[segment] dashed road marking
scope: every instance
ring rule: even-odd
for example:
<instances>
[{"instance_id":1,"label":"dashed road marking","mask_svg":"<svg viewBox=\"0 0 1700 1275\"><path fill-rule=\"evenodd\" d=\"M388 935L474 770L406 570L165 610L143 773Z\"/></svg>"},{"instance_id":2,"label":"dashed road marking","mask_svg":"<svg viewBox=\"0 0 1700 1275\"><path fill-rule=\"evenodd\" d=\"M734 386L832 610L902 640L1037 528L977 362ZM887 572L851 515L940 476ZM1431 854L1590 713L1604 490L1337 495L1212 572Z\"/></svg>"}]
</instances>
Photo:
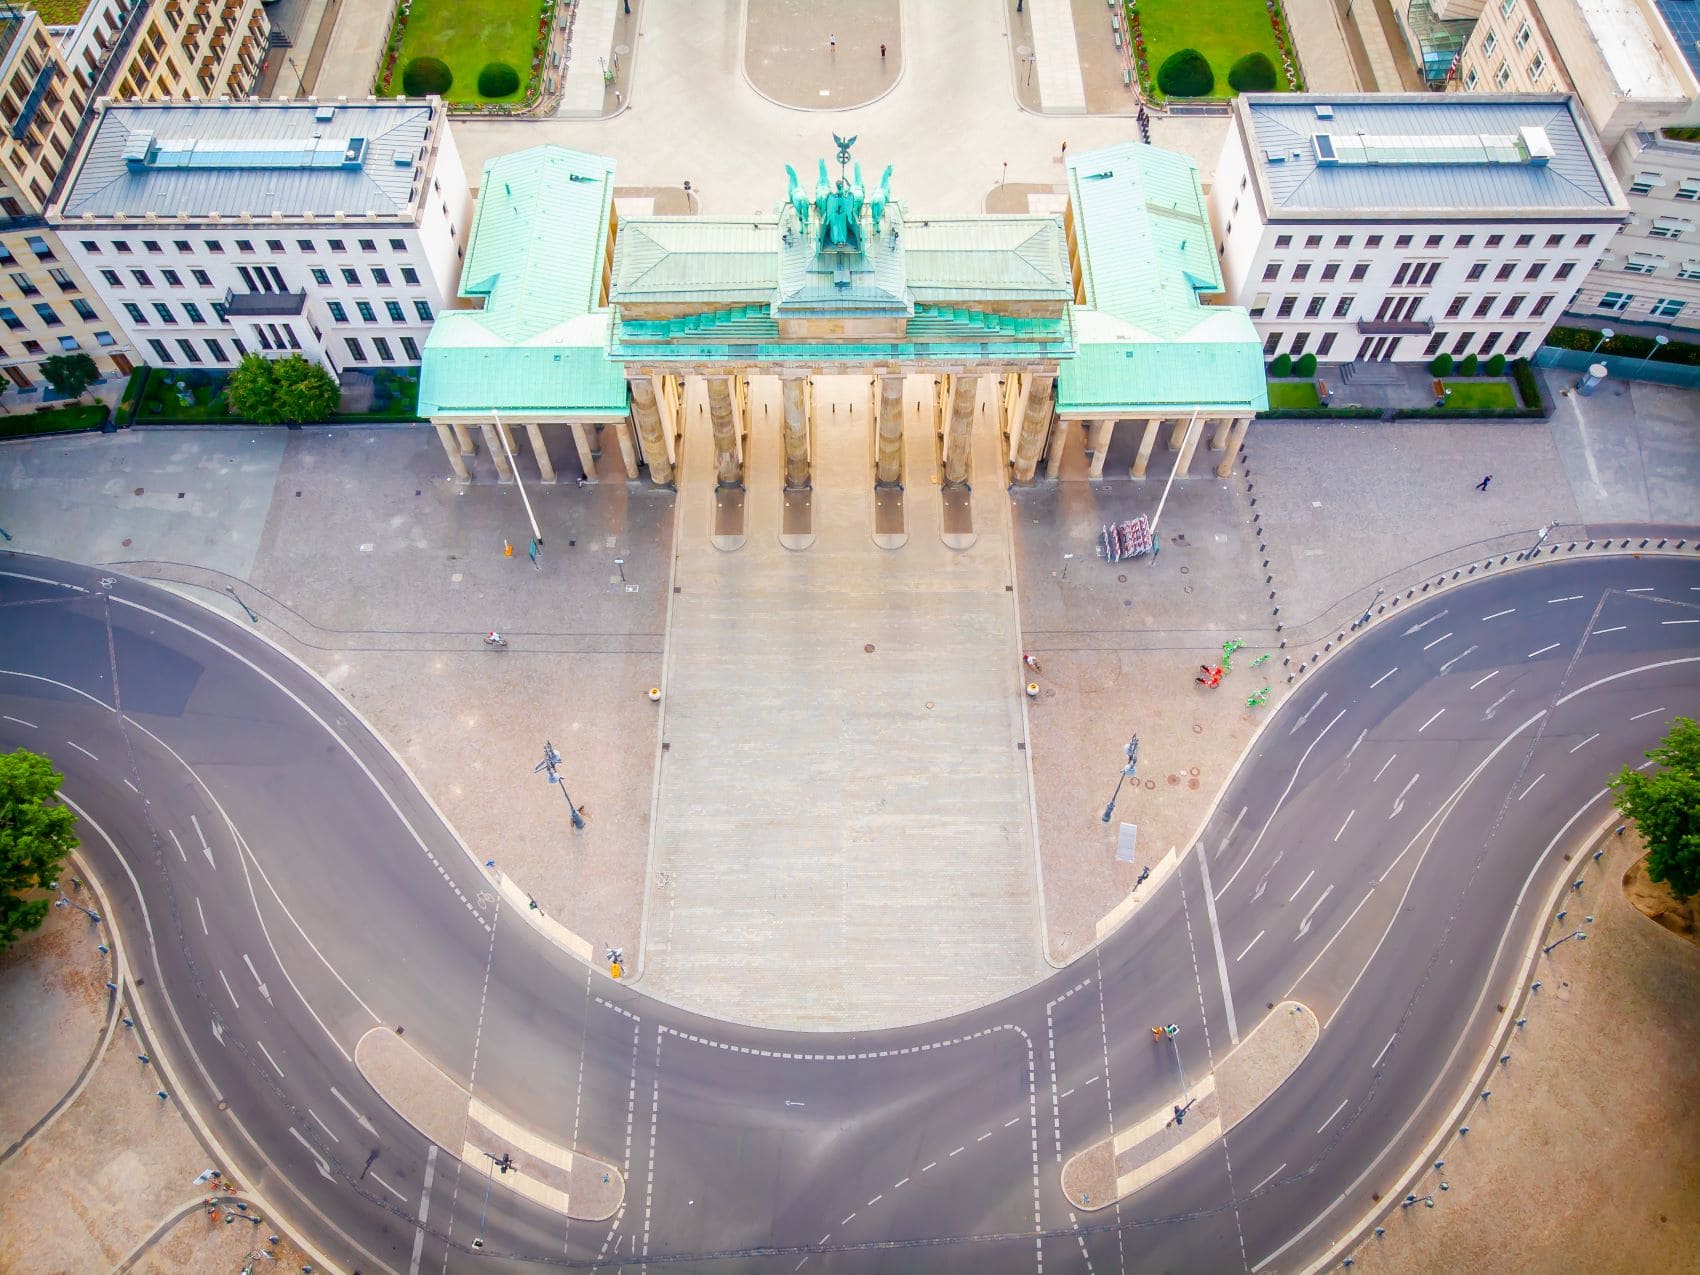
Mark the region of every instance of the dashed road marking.
<instances>
[{"instance_id":1,"label":"dashed road marking","mask_svg":"<svg viewBox=\"0 0 1700 1275\"><path fill-rule=\"evenodd\" d=\"M1350 822L1355 812L1355 807L1347 816L1333 840L1337 844Z\"/></svg>"},{"instance_id":2,"label":"dashed road marking","mask_svg":"<svg viewBox=\"0 0 1700 1275\"><path fill-rule=\"evenodd\" d=\"M1518 797L1517 800L1520 801L1525 797L1545 778L1545 771L1529 784Z\"/></svg>"},{"instance_id":3,"label":"dashed road marking","mask_svg":"<svg viewBox=\"0 0 1700 1275\"><path fill-rule=\"evenodd\" d=\"M1385 761L1372 780L1372 784L1378 780L1396 757L1396 752Z\"/></svg>"},{"instance_id":4,"label":"dashed road marking","mask_svg":"<svg viewBox=\"0 0 1700 1275\"><path fill-rule=\"evenodd\" d=\"M1418 733L1422 733L1425 729L1440 717L1446 710L1443 708L1438 710L1418 728Z\"/></svg>"},{"instance_id":5,"label":"dashed road marking","mask_svg":"<svg viewBox=\"0 0 1700 1275\"><path fill-rule=\"evenodd\" d=\"M284 1075L281 1068L271 1056L261 1040L256 1039L256 1043L271 1065L281 1079Z\"/></svg>"},{"instance_id":6,"label":"dashed road marking","mask_svg":"<svg viewBox=\"0 0 1700 1275\"><path fill-rule=\"evenodd\" d=\"M1426 644L1421 649L1425 651L1452 637L1453 633L1449 631Z\"/></svg>"},{"instance_id":7,"label":"dashed road marking","mask_svg":"<svg viewBox=\"0 0 1700 1275\"><path fill-rule=\"evenodd\" d=\"M1495 669L1473 683L1468 689L1472 690L1476 689L1494 677L1497 676L1500 670Z\"/></svg>"},{"instance_id":8,"label":"dashed road marking","mask_svg":"<svg viewBox=\"0 0 1700 1275\"><path fill-rule=\"evenodd\" d=\"M1350 1100L1348 1099L1343 1100L1330 1116L1326 1119L1316 1132L1319 1134L1327 1128L1346 1106Z\"/></svg>"},{"instance_id":9,"label":"dashed road marking","mask_svg":"<svg viewBox=\"0 0 1700 1275\"><path fill-rule=\"evenodd\" d=\"M1481 617L1483 622L1514 613L1515 608L1510 608Z\"/></svg>"},{"instance_id":10,"label":"dashed road marking","mask_svg":"<svg viewBox=\"0 0 1700 1275\"><path fill-rule=\"evenodd\" d=\"M1244 958L1249 952L1264 935L1265 931L1261 930L1241 953L1236 958L1236 963Z\"/></svg>"},{"instance_id":11,"label":"dashed road marking","mask_svg":"<svg viewBox=\"0 0 1700 1275\"><path fill-rule=\"evenodd\" d=\"M1568 752L1573 753L1599 737L1599 733L1596 732L1572 747Z\"/></svg>"},{"instance_id":12,"label":"dashed road marking","mask_svg":"<svg viewBox=\"0 0 1700 1275\"><path fill-rule=\"evenodd\" d=\"M1398 670L1398 666L1391 668L1374 682L1371 685L1371 690L1377 687L1383 682L1395 674Z\"/></svg>"},{"instance_id":13,"label":"dashed road marking","mask_svg":"<svg viewBox=\"0 0 1700 1275\"><path fill-rule=\"evenodd\" d=\"M203 934L210 937L210 933L200 899L197 895L195 899L197 910L203 930Z\"/></svg>"},{"instance_id":14,"label":"dashed road marking","mask_svg":"<svg viewBox=\"0 0 1700 1275\"><path fill-rule=\"evenodd\" d=\"M1628 626L1622 625L1605 628L1599 628L1592 631L1592 635L1596 636L1625 630Z\"/></svg>"},{"instance_id":15,"label":"dashed road marking","mask_svg":"<svg viewBox=\"0 0 1700 1275\"><path fill-rule=\"evenodd\" d=\"M1565 597L1548 599L1548 604L1555 604L1578 600L1582 600L1585 595L1570 595Z\"/></svg>"},{"instance_id":16,"label":"dashed road marking","mask_svg":"<svg viewBox=\"0 0 1700 1275\"><path fill-rule=\"evenodd\" d=\"M67 744L91 759L98 762L99 758L90 751L73 741L67 740Z\"/></svg>"},{"instance_id":17,"label":"dashed road marking","mask_svg":"<svg viewBox=\"0 0 1700 1275\"><path fill-rule=\"evenodd\" d=\"M1284 1161L1280 1166L1252 1189L1254 1195L1283 1171L1287 1167Z\"/></svg>"},{"instance_id":18,"label":"dashed road marking","mask_svg":"<svg viewBox=\"0 0 1700 1275\"><path fill-rule=\"evenodd\" d=\"M1658 708L1632 716L1629 720L1636 721L1646 717L1665 712L1665 708L1662 706Z\"/></svg>"},{"instance_id":19,"label":"dashed road marking","mask_svg":"<svg viewBox=\"0 0 1700 1275\"><path fill-rule=\"evenodd\" d=\"M1533 651L1529 652L1525 658L1532 658L1558 648L1562 644L1555 642Z\"/></svg>"},{"instance_id":20,"label":"dashed road marking","mask_svg":"<svg viewBox=\"0 0 1700 1275\"><path fill-rule=\"evenodd\" d=\"M1295 900L1315 874L1315 869L1312 869L1289 898L1289 904Z\"/></svg>"}]
</instances>

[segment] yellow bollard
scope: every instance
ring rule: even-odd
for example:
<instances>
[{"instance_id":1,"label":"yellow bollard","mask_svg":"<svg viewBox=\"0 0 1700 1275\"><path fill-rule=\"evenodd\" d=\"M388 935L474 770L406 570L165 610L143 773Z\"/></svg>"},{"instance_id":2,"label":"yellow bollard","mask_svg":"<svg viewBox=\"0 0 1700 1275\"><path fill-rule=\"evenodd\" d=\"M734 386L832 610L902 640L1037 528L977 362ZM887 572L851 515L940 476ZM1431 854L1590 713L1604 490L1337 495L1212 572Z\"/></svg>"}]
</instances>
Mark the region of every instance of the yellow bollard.
<instances>
[{"instance_id":1,"label":"yellow bollard","mask_svg":"<svg viewBox=\"0 0 1700 1275\"><path fill-rule=\"evenodd\" d=\"M623 972L621 964L617 962L613 962L610 966L610 976L615 979L621 979Z\"/></svg>"}]
</instances>

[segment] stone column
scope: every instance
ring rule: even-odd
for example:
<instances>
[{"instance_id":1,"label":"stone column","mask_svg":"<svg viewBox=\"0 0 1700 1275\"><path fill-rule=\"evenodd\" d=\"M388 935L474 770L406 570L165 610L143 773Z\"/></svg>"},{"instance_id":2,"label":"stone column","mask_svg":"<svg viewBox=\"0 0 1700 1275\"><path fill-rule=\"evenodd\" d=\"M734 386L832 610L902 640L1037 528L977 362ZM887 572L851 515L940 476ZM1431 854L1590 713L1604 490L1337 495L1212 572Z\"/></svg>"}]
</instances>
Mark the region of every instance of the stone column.
<instances>
[{"instance_id":1,"label":"stone column","mask_svg":"<svg viewBox=\"0 0 1700 1275\"><path fill-rule=\"evenodd\" d=\"M468 456L476 453L476 446L469 427L463 422L456 421L452 426L461 456Z\"/></svg>"},{"instance_id":2,"label":"stone column","mask_svg":"<svg viewBox=\"0 0 1700 1275\"><path fill-rule=\"evenodd\" d=\"M1054 423L1047 455L1046 474L1048 479L1055 479L1059 477L1062 460L1068 441L1072 422L1066 418L1057 417Z\"/></svg>"},{"instance_id":3,"label":"stone column","mask_svg":"<svg viewBox=\"0 0 1700 1275\"><path fill-rule=\"evenodd\" d=\"M639 466L637 453L633 440L631 424L629 419L621 419L613 424L627 478L636 480L639 476Z\"/></svg>"},{"instance_id":4,"label":"stone column","mask_svg":"<svg viewBox=\"0 0 1700 1275\"><path fill-rule=\"evenodd\" d=\"M1163 420L1157 417L1146 418L1144 431L1135 461L1130 470L1130 476L1136 478L1145 478L1148 463Z\"/></svg>"},{"instance_id":5,"label":"stone column","mask_svg":"<svg viewBox=\"0 0 1700 1275\"><path fill-rule=\"evenodd\" d=\"M1175 451L1181 447L1188 426L1191 422L1191 415L1175 419L1167 444L1168 450Z\"/></svg>"},{"instance_id":6,"label":"stone column","mask_svg":"<svg viewBox=\"0 0 1700 1275\"><path fill-rule=\"evenodd\" d=\"M904 415L903 392L905 377L901 375L884 375L879 378L876 477L877 483L882 486L899 486L903 479L903 449Z\"/></svg>"},{"instance_id":7,"label":"stone column","mask_svg":"<svg viewBox=\"0 0 1700 1275\"><path fill-rule=\"evenodd\" d=\"M1209 446L1210 450L1220 451L1224 450L1231 427L1234 423L1233 418L1224 417L1218 419L1212 432Z\"/></svg>"},{"instance_id":8,"label":"stone column","mask_svg":"<svg viewBox=\"0 0 1700 1275\"><path fill-rule=\"evenodd\" d=\"M1014 448L1013 468L1015 481L1025 483L1033 480L1040 455L1051 428L1054 406L1052 395L1054 376L1048 373L1030 374L1025 395L1025 409L1020 420Z\"/></svg>"},{"instance_id":9,"label":"stone column","mask_svg":"<svg viewBox=\"0 0 1700 1275\"><path fill-rule=\"evenodd\" d=\"M455 429L448 423L436 422L435 428L444 451L458 480L463 483L471 481L471 476L460 450Z\"/></svg>"},{"instance_id":10,"label":"stone column","mask_svg":"<svg viewBox=\"0 0 1700 1275\"><path fill-rule=\"evenodd\" d=\"M1092 479L1101 479L1115 423L1115 419L1101 419L1093 422L1090 442L1093 453L1088 476Z\"/></svg>"},{"instance_id":11,"label":"stone column","mask_svg":"<svg viewBox=\"0 0 1700 1275\"><path fill-rule=\"evenodd\" d=\"M1196 423L1196 427L1189 432L1184 439L1175 463L1175 474L1178 478L1187 476L1190 464L1200 439L1204 433L1208 423L1202 420Z\"/></svg>"},{"instance_id":12,"label":"stone column","mask_svg":"<svg viewBox=\"0 0 1700 1275\"><path fill-rule=\"evenodd\" d=\"M723 487L741 485L741 465L738 457L737 426L734 409L731 378L726 376L712 376L706 379L715 453L717 485Z\"/></svg>"},{"instance_id":13,"label":"stone column","mask_svg":"<svg viewBox=\"0 0 1700 1275\"><path fill-rule=\"evenodd\" d=\"M588 483L598 481L597 476L595 452L590 438L590 432L593 427L584 423L571 423L570 428L582 470Z\"/></svg>"},{"instance_id":14,"label":"stone column","mask_svg":"<svg viewBox=\"0 0 1700 1275\"><path fill-rule=\"evenodd\" d=\"M1242 445L1252 419L1251 417L1242 417L1233 421L1225 449L1225 453L1216 471L1218 477L1226 478L1231 475L1233 464Z\"/></svg>"},{"instance_id":15,"label":"stone column","mask_svg":"<svg viewBox=\"0 0 1700 1275\"><path fill-rule=\"evenodd\" d=\"M495 464L500 481L505 483L514 481L514 475L508 460L507 452L497 434L497 427L494 422L481 422L480 427L485 439L486 446Z\"/></svg>"},{"instance_id":16,"label":"stone column","mask_svg":"<svg viewBox=\"0 0 1700 1275\"><path fill-rule=\"evenodd\" d=\"M654 382L649 376L636 376L629 381L632 417L646 464L649 468L651 480L660 485L671 485L674 479L672 462L669 456L661 413L658 408Z\"/></svg>"},{"instance_id":17,"label":"stone column","mask_svg":"<svg viewBox=\"0 0 1700 1275\"><path fill-rule=\"evenodd\" d=\"M557 482L557 475L548 454L539 424L535 422L526 422L525 426L530 444L544 482L551 484Z\"/></svg>"},{"instance_id":18,"label":"stone column","mask_svg":"<svg viewBox=\"0 0 1700 1275\"><path fill-rule=\"evenodd\" d=\"M958 374L953 379L952 409L945 436L944 481L945 486L958 487L966 485L970 474L972 433L977 404L978 376L973 374Z\"/></svg>"},{"instance_id":19,"label":"stone column","mask_svg":"<svg viewBox=\"0 0 1700 1275\"><path fill-rule=\"evenodd\" d=\"M787 489L800 490L808 488L811 480L810 463L808 401L808 377L789 376L782 379L783 436L785 459L785 484Z\"/></svg>"}]
</instances>

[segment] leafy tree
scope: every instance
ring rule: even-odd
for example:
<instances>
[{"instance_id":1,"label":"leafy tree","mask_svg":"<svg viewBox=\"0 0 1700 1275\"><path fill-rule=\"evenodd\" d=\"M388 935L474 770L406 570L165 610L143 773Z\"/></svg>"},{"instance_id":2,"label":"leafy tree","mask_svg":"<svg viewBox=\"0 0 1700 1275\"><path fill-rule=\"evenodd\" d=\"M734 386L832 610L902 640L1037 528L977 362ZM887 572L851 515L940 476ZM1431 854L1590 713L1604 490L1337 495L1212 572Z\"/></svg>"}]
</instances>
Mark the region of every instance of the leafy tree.
<instances>
[{"instance_id":1,"label":"leafy tree","mask_svg":"<svg viewBox=\"0 0 1700 1275\"><path fill-rule=\"evenodd\" d=\"M1452 374L1454 367L1454 360L1452 354L1443 352L1435 357L1429 364L1429 370L1434 377L1444 377Z\"/></svg>"},{"instance_id":2,"label":"leafy tree","mask_svg":"<svg viewBox=\"0 0 1700 1275\"><path fill-rule=\"evenodd\" d=\"M1314 352L1306 352L1294 363L1294 371L1297 376L1304 378L1310 378L1316 375L1318 360Z\"/></svg>"},{"instance_id":3,"label":"leafy tree","mask_svg":"<svg viewBox=\"0 0 1700 1275\"><path fill-rule=\"evenodd\" d=\"M453 82L453 72L441 59L430 57L419 57L410 60L403 69L402 80L404 93L409 97L446 94Z\"/></svg>"},{"instance_id":4,"label":"leafy tree","mask_svg":"<svg viewBox=\"0 0 1700 1275\"><path fill-rule=\"evenodd\" d=\"M1485 372L1487 376L1499 377L1505 374L1507 363L1506 356L1502 353L1496 353L1488 359L1485 365Z\"/></svg>"},{"instance_id":5,"label":"leafy tree","mask_svg":"<svg viewBox=\"0 0 1700 1275\"><path fill-rule=\"evenodd\" d=\"M1681 716L1674 721L1661 744L1645 755L1658 764L1658 769L1644 772L1625 766L1611 783L1620 812L1635 822L1648 848L1647 863L1649 879L1668 884L1675 895L1684 899L1700 893L1700 722Z\"/></svg>"},{"instance_id":6,"label":"leafy tree","mask_svg":"<svg viewBox=\"0 0 1700 1275\"><path fill-rule=\"evenodd\" d=\"M335 414L341 397L337 383L323 367L296 354L272 360L259 354L249 354L230 373L224 395L232 413L244 419L263 424L295 424L326 419Z\"/></svg>"},{"instance_id":7,"label":"leafy tree","mask_svg":"<svg viewBox=\"0 0 1700 1275\"><path fill-rule=\"evenodd\" d=\"M520 86L519 74L511 65L501 62L492 62L485 65L478 74L477 85L479 93L484 97L492 100L507 97L516 92Z\"/></svg>"},{"instance_id":8,"label":"leafy tree","mask_svg":"<svg viewBox=\"0 0 1700 1275\"><path fill-rule=\"evenodd\" d=\"M92 357L85 352L50 356L42 360L40 367L43 377L56 392L74 398L80 398L89 386L99 379L98 369Z\"/></svg>"},{"instance_id":9,"label":"leafy tree","mask_svg":"<svg viewBox=\"0 0 1700 1275\"><path fill-rule=\"evenodd\" d=\"M78 843L72 830L75 817L54 796L63 778L45 757L20 749L0 756L0 952L21 935L40 926L49 906L47 899L24 899L24 893L41 889L57 878L61 861Z\"/></svg>"},{"instance_id":10,"label":"leafy tree","mask_svg":"<svg viewBox=\"0 0 1700 1275\"><path fill-rule=\"evenodd\" d=\"M1214 87L1214 74L1204 56L1196 49L1186 48L1177 51L1164 61L1158 71L1158 86L1166 94L1173 97L1201 97L1209 94Z\"/></svg>"},{"instance_id":11,"label":"leafy tree","mask_svg":"<svg viewBox=\"0 0 1700 1275\"><path fill-rule=\"evenodd\" d=\"M1253 52L1242 57L1233 64L1228 73L1228 83L1238 92L1266 92L1274 89L1276 84L1276 70L1270 59L1263 52Z\"/></svg>"},{"instance_id":12,"label":"leafy tree","mask_svg":"<svg viewBox=\"0 0 1700 1275\"><path fill-rule=\"evenodd\" d=\"M1278 378L1291 376L1293 368L1293 361L1290 354L1284 353L1277 356L1270 365L1270 374Z\"/></svg>"},{"instance_id":13,"label":"leafy tree","mask_svg":"<svg viewBox=\"0 0 1700 1275\"><path fill-rule=\"evenodd\" d=\"M1472 353L1465 356L1459 366L1459 373L1466 377L1474 377L1479 374L1480 362L1479 358L1476 354Z\"/></svg>"}]
</instances>

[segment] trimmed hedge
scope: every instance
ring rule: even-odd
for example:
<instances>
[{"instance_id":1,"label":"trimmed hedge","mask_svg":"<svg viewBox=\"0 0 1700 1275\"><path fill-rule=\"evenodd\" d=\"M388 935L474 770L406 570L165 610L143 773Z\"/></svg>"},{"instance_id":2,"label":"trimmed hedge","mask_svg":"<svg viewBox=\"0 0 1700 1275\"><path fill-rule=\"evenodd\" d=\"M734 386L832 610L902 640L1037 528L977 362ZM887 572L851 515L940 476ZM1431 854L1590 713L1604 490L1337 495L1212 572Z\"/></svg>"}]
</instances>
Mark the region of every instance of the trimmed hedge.
<instances>
[{"instance_id":1,"label":"trimmed hedge","mask_svg":"<svg viewBox=\"0 0 1700 1275\"><path fill-rule=\"evenodd\" d=\"M1435 356L1428 365L1428 369L1432 375L1438 378L1453 374L1455 362L1453 356L1449 353L1444 352Z\"/></svg>"},{"instance_id":2,"label":"trimmed hedge","mask_svg":"<svg viewBox=\"0 0 1700 1275\"><path fill-rule=\"evenodd\" d=\"M1595 329L1554 326L1542 343L1556 348L1593 352L1601 334ZM1658 348L1656 342L1650 337L1619 335L1605 342L1598 352L1632 358L1644 358ZM1652 357L1650 361L1700 367L1700 345L1673 340Z\"/></svg>"},{"instance_id":3,"label":"trimmed hedge","mask_svg":"<svg viewBox=\"0 0 1700 1275\"><path fill-rule=\"evenodd\" d=\"M1257 421L1278 420L1338 419L1347 420L1379 420L1383 414L1383 409L1372 407L1347 406L1343 407L1319 407L1269 410L1258 414Z\"/></svg>"},{"instance_id":4,"label":"trimmed hedge","mask_svg":"<svg viewBox=\"0 0 1700 1275\"><path fill-rule=\"evenodd\" d=\"M1253 52L1242 57L1233 64L1228 73L1228 84L1238 92L1265 92L1274 90L1277 82L1276 69L1267 55L1261 52Z\"/></svg>"},{"instance_id":5,"label":"trimmed hedge","mask_svg":"<svg viewBox=\"0 0 1700 1275\"><path fill-rule=\"evenodd\" d=\"M1458 368L1459 374L1465 377L1477 377L1480 373L1480 360L1478 354L1472 353L1465 356Z\"/></svg>"},{"instance_id":6,"label":"trimmed hedge","mask_svg":"<svg viewBox=\"0 0 1700 1275\"><path fill-rule=\"evenodd\" d=\"M1485 375L1492 377L1500 377L1505 375L1507 363L1506 356L1502 353L1497 353L1489 358L1485 366Z\"/></svg>"},{"instance_id":7,"label":"trimmed hedge","mask_svg":"<svg viewBox=\"0 0 1700 1275\"><path fill-rule=\"evenodd\" d=\"M1439 418L1461 420L1490 419L1544 419L1547 414L1540 409L1459 409L1435 407L1395 409L1393 415L1396 420L1431 418Z\"/></svg>"},{"instance_id":8,"label":"trimmed hedge","mask_svg":"<svg viewBox=\"0 0 1700 1275\"><path fill-rule=\"evenodd\" d=\"M1290 377L1293 373L1293 360L1290 354L1284 353L1277 356L1269 366L1269 375L1278 378Z\"/></svg>"},{"instance_id":9,"label":"trimmed hedge","mask_svg":"<svg viewBox=\"0 0 1700 1275\"><path fill-rule=\"evenodd\" d=\"M486 98L493 99L505 97L514 93L520 88L520 76L516 69L504 62L492 62L487 64L480 70L477 81L477 87L480 94Z\"/></svg>"},{"instance_id":10,"label":"trimmed hedge","mask_svg":"<svg viewBox=\"0 0 1700 1275\"><path fill-rule=\"evenodd\" d=\"M14 438L97 429L105 425L111 413L103 402L34 410L30 412L0 415L0 437Z\"/></svg>"},{"instance_id":11,"label":"trimmed hedge","mask_svg":"<svg viewBox=\"0 0 1700 1275\"><path fill-rule=\"evenodd\" d=\"M446 95L454 80L453 73L446 63L435 57L418 57L409 61L403 70L402 81L404 93L411 98L430 95Z\"/></svg>"},{"instance_id":12,"label":"trimmed hedge","mask_svg":"<svg viewBox=\"0 0 1700 1275\"><path fill-rule=\"evenodd\" d=\"M1510 365L1511 376L1525 409L1537 409L1544 415L1550 415L1551 410L1539 378L1526 358L1518 358Z\"/></svg>"},{"instance_id":13,"label":"trimmed hedge","mask_svg":"<svg viewBox=\"0 0 1700 1275\"><path fill-rule=\"evenodd\" d=\"M1171 97L1202 97L1211 93L1215 85L1214 74L1204 56L1195 49L1187 48L1177 51L1164 61L1158 72L1157 83L1162 92Z\"/></svg>"},{"instance_id":14,"label":"trimmed hedge","mask_svg":"<svg viewBox=\"0 0 1700 1275\"><path fill-rule=\"evenodd\" d=\"M1298 358L1294 364L1294 371L1297 376L1304 378L1311 378L1315 376L1317 369L1317 356L1311 352L1307 352Z\"/></svg>"}]
</instances>

